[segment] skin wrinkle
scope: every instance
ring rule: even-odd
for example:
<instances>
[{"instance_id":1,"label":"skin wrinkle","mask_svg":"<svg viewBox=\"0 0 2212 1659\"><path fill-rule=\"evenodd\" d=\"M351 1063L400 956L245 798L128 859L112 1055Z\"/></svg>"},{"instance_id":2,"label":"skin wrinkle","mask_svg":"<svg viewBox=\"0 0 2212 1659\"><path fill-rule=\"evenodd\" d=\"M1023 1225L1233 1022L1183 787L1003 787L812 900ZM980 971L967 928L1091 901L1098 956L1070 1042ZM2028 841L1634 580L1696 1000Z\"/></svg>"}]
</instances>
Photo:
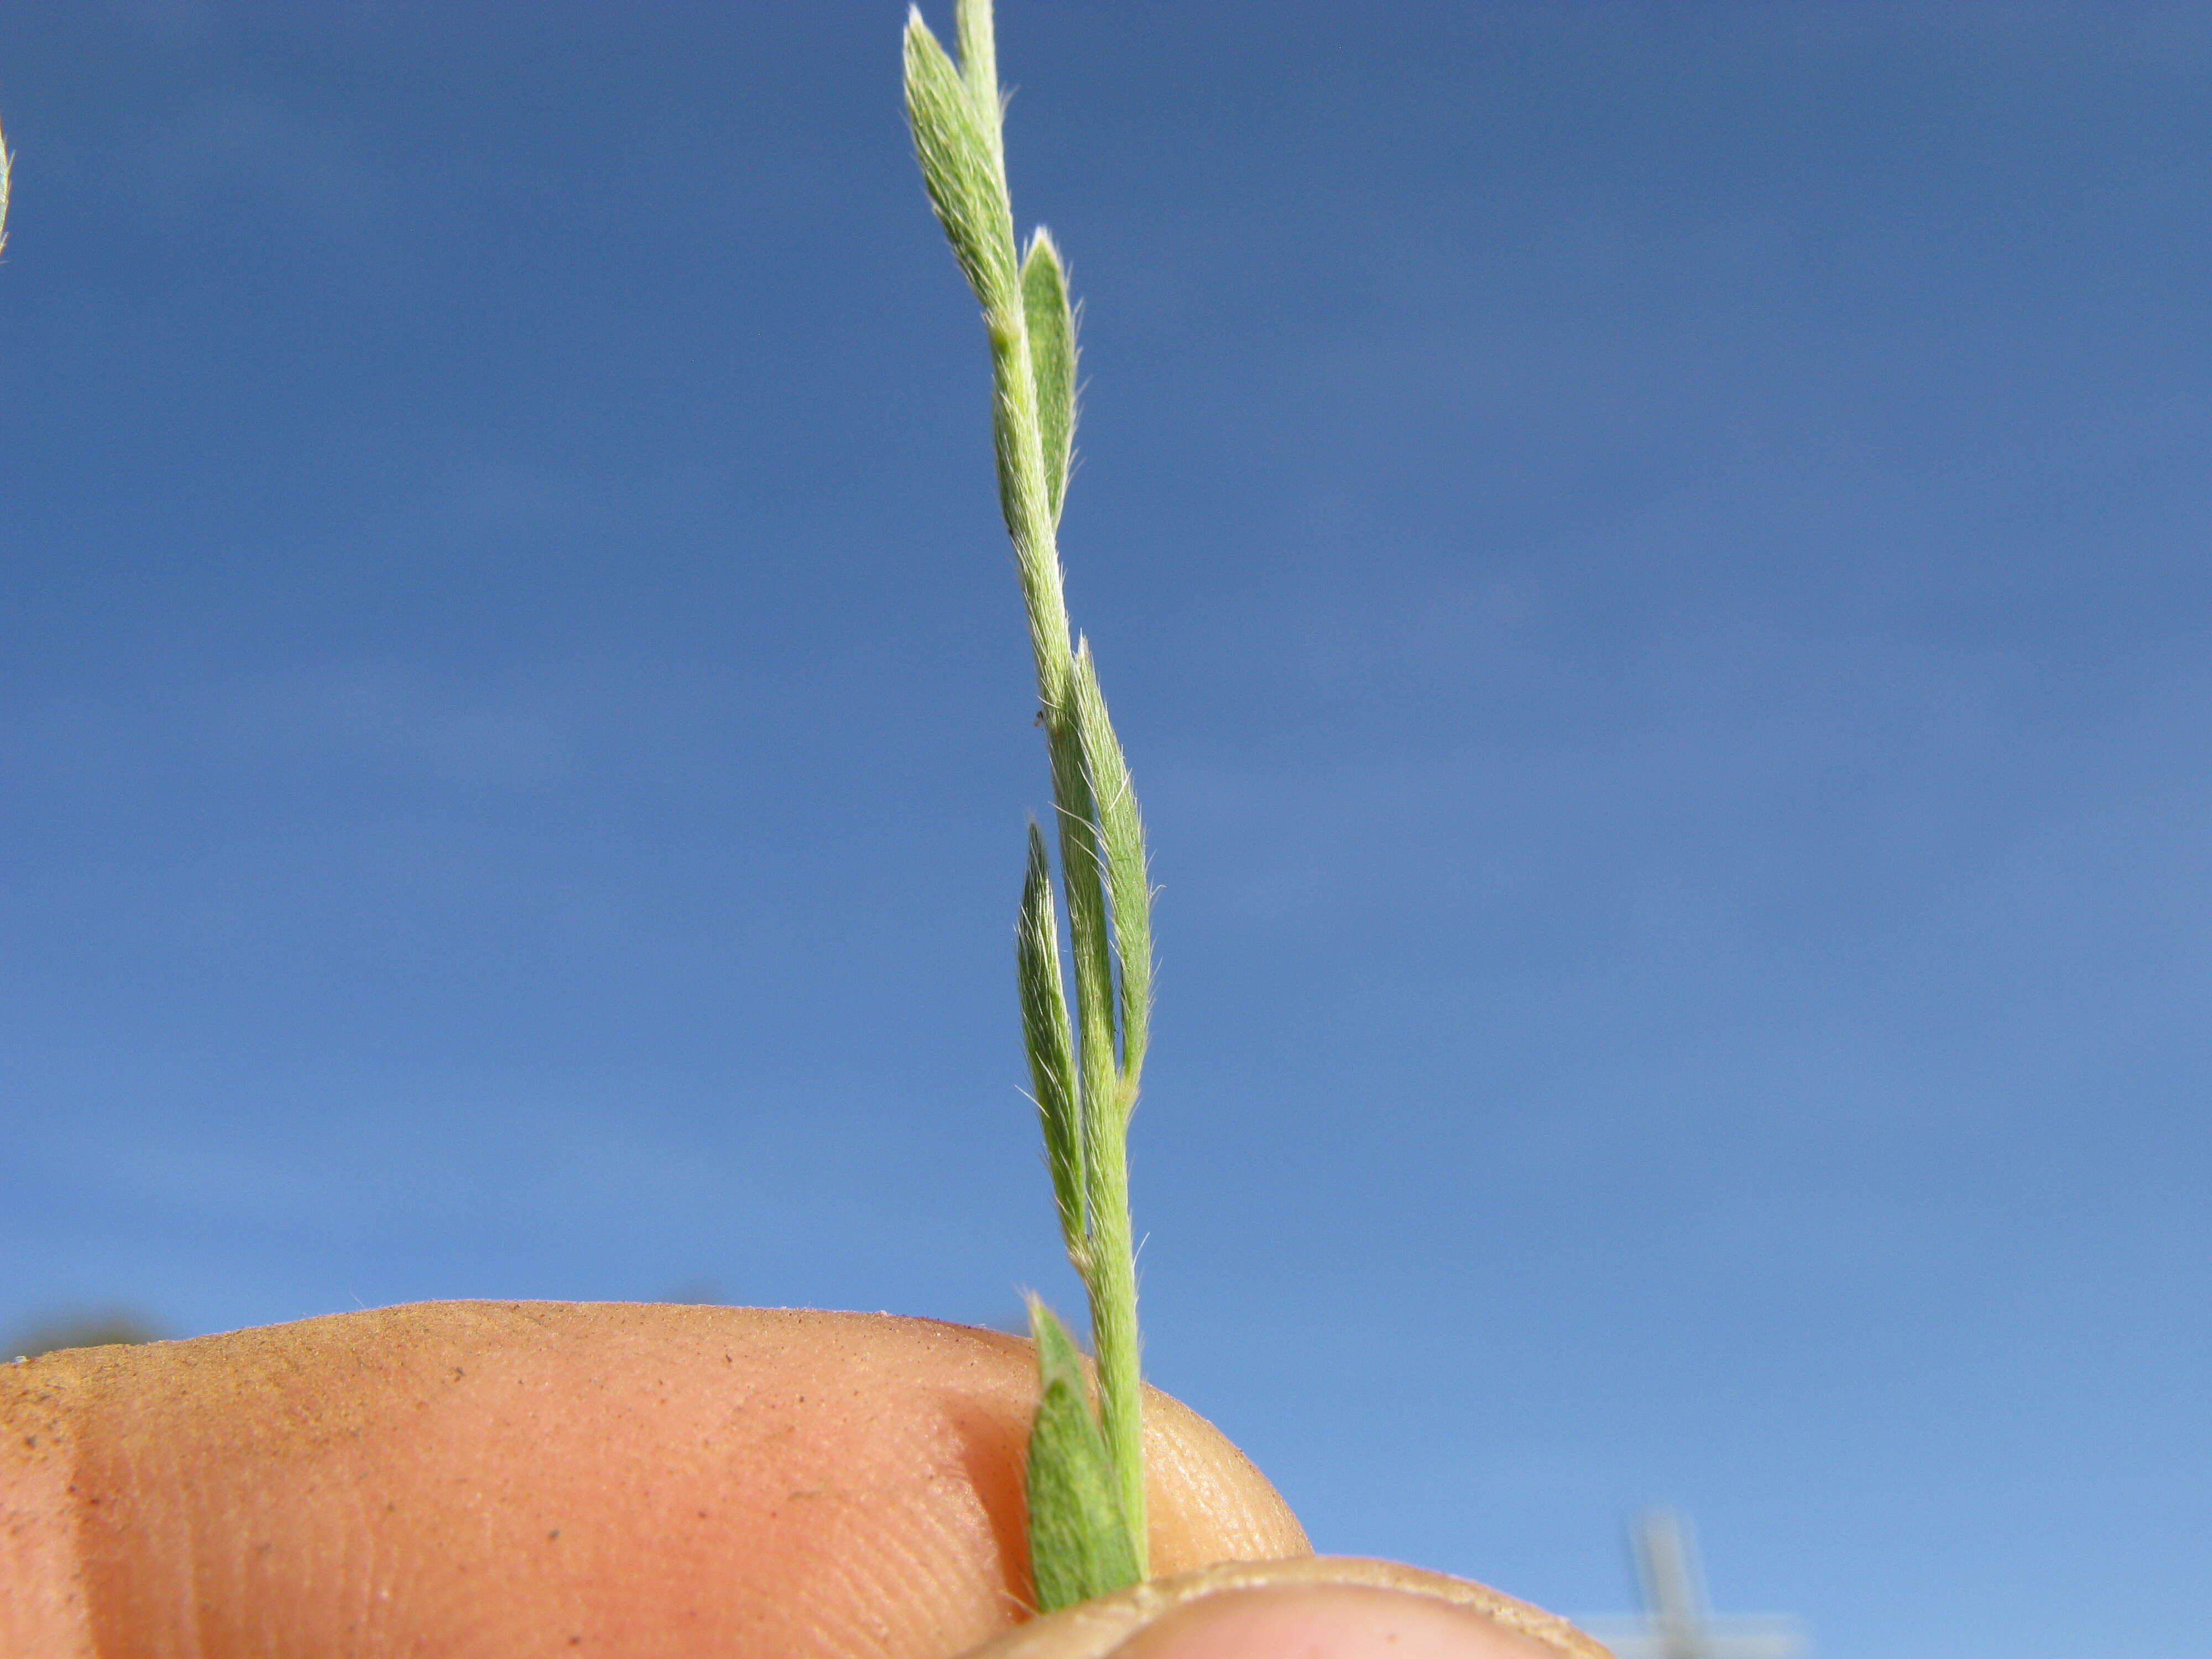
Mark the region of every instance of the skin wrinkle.
<instances>
[{"instance_id":1,"label":"skin wrinkle","mask_svg":"<svg viewBox=\"0 0 2212 1659\"><path fill-rule=\"evenodd\" d=\"M1017 1623L1026 1598L1019 1468L1036 1384L1029 1344L1006 1334L885 1316L639 1305L459 1303L367 1311L179 1343L61 1353L34 1362L0 1404L7 1431L47 1419L67 1431L0 1466L0 1516L42 1504L18 1529L83 1574L84 1599L46 1609L38 1642L9 1640L0 1650L73 1658L222 1659L248 1653L369 1656L432 1651L455 1659L568 1650L574 1635L594 1655L743 1651L848 1659L942 1659ZM1302 1554L1306 1542L1279 1498L1202 1419L1156 1394L1148 1401L1155 1492L1154 1554L1169 1571L1235 1552ZM65 1441L75 1443L77 1494L52 1480ZM18 1602L18 1584L0 1579L0 1607ZM0 1569L35 1559L14 1548Z\"/></svg>"}]
</instances>

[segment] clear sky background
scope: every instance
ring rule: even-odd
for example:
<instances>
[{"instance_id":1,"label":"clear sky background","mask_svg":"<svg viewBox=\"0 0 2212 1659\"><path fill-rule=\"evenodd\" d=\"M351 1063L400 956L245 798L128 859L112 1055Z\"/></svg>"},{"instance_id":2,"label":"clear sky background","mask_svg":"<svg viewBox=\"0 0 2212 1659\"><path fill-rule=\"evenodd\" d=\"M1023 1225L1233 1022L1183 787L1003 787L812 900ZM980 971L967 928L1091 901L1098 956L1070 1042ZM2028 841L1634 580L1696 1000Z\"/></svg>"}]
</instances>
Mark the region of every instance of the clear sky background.
<instances>
[{"instance_id":1,"label":"clear sky background","mask_svg":"<svg viewBox=\"0 0 2212 1659\"><path fill-rule=\"evenodd\" d=\"M1000 33L1018 215L1060 235L1085 311L1087 403L1063 546L1152 828L1163 971L1134 1161L1150 1371L1254 1453L1328 1550L1401 1555L1577 1612L1629 1603L1621 1524L1649 1501L1693 1515L1723 1608L1799 1613L1829 1659L2199 1656L2211 1610L2212 773L2212 11L2200 6L1006 3ZM14 0L0 14L0 117L20 154L0 319L0 1328L121 1304L179 1334L422 1297L714 1298L1007 1321L1028 1284L1072 1310L1019 1060L1010 947L1025 815L1049 800L1026 644L992 485L981 331L920 191L900 105L895 3L268 4Z\"/></svg>"}]
</instances>

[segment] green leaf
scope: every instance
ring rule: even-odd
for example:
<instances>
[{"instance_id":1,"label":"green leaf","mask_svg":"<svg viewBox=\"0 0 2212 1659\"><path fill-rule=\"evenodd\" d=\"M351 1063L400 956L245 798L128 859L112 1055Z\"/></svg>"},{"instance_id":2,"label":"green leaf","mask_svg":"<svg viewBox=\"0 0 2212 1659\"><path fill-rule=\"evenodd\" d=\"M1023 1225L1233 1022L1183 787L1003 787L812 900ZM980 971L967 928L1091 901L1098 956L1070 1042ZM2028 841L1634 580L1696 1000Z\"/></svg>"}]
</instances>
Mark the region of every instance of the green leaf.
<instances>
[{"instance_id":1,"label":"green leaf","mask_svg":"<svg viewBox=\"0 0 2212 1659\"><path fill-rule=\"evenodd\" d=\"M1012 312L1018 295L1011 211L995 142L995 124L987 131L963 77L915 8L910 11L904 39L906 102L917 155L930 200L964 275L987 312Z\"/></svg>"},{"instance_id":2,"label":"green leaf","mask_svg":"<svg viewBox=\"0 0 2212 1659\"><path fill-rule=\"evenodd\" d=\"M1037 1613L1047 1613L1139 1582L1142 1574L1133 1554L1105 1440L1090 1406L1088 1382L1077 1352L1065 1328L1039 1298L1029 1297L1030 1320L1038 1359L1041 1395L1029 1443L1026 1474L1029 1540Z\"/></svg>"},{"instance_id":3,"label":"green leaf","mask_svg":"<svg viewBox=\"0 0 2212 1659\"><path fill-rule=\"evenodd\" d=\"M1116 1131L1114 992L1111 927L1095 813L1073 701L1074 667L1071 658L1063 659L1060 707L1048 700L1043 711L1057 820L1060 872L1066 905L1073 972L1077 1058L1087 1144L1093 1148ZM1093 1153L1086 1152L1086 1183L1093 1196L1086 1208L1087 1232L1096 1231L1100 1167Z\"/></svg>"},{"instance_id":4,"label":"green leaf","mask_svg":"<svg viewBox=\"0 0 2212 1659\"><path fill-rule=\"evenodd\" d=\"M1057 920L1045 844L1034 817L1029 824L1028 862L1017 930L1018 972L1025 1046L1061 1228L1072 1258L1082 1266L1085 1233L1084 1145L1067 1009L1061 976Z\"/></svg>"},{"instance_id":5,"label":"green leaf","mask_svg":"<svg viewBox=\"0 0 2212 1659\"><path fill-rule=\"evenodd\" d=\"M1048 515L1055 525L1059 522L1071 459L1076 418L1077 352L1075 317L1069 298L1062 261L1048 233L1041 226L1033 234L1021 267L1021 284L1047 483Z\"/></svg>"},{"instance_id":6,"label":"green leaf","mask_svg":"<svg viewBox=\"0 0 2212 1659\"><path fill-rule=\"evenodd\" d=\"M1086 640L1079 638L1075 656L1073 704L1078 735L1097 822L1118 963L1122 1111L1131 1106L1147 1042L1152 989L1151 896L1142 822L1125 756L1110 722Z\"/></svg>"}]
</instances>

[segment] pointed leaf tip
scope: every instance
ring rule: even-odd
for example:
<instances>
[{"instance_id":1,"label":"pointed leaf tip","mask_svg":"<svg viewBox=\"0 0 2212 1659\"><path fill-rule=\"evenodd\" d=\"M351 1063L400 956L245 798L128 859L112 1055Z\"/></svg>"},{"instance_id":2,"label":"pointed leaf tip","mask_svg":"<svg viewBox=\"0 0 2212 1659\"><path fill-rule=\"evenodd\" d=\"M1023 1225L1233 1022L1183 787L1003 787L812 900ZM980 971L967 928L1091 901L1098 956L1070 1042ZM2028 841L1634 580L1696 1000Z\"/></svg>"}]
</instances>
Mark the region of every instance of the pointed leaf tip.
<instances>
[{"instance_id":1,"label":"pointed leaf tip","mask_svg":"<svg viewBox=\"0 0 2212 1659\"><path fill-rule=\"evenodd\" d=\"M1078 353L1075 318L1059 252L1048 232L1042 225L1033 232L1023 258L1020 276L1025 327L1030 337L1032 374L1039 418L1040 440L1045 465L1048 513L1056 525L1062 508L1078 413L1076 394Z\"/></svg>"},{"instance_id":2,"label":"pointed leaf tip","mask_svg":"<svg viewBox=\"0 0 2212 1659\"><path fill-rule=\"evenodd\" d=\"M904 49L906 102L917 155L927 193L963 273L987 310L1000 311L1015 304L1018 283L1009 209L996 144L996 125L987 128L973 104L962 75L916 10L910 14Z\"/></svg>"}]
</instances>

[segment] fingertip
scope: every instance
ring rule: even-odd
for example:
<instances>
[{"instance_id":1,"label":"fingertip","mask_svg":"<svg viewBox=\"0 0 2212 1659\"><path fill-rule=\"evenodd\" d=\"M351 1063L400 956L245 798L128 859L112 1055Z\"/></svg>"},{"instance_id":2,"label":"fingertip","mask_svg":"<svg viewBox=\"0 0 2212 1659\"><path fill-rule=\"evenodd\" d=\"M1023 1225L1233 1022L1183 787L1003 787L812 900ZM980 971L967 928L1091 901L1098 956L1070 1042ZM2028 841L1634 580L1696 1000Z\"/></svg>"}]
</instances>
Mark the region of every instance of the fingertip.
<instances>
[{"instance_id":1,"label":"fingertip","mask_svg":"<svg viewBox=\"0 0 2212 1659\"><path fill-rule=\"evenodd\" d=\"M53 1656L55 1659L91 1659L94 1649L82 1578L82 1555L72 1487L73 1451L62 1399L66 1376L35 1360L0 1365L0 1654Z\"/></svg>"},{"instance_id":2,"label":"fingertip","mask_svg":"<svg viewBox=\"0 0 2212 1659\"><path fill-rule=\"evenodd\" d=\"M4 1615L0 1654L161 1650L187 1633L200 1651L430 1650L474 1656L529 1650L666 1651L679 1642L746 1650L937 1659L1016 1625L1028 1600L1021 1468L1036 1376L1029 1344L1000 1333L887 1316L646 1305L472 1303L378 1310L140 1349L62 1354L23 1368L47 1379L46 1428L14 1431L35 1404L19 1390L5 1419ZM1157 1392L1148 1396L1153 1557L1165 1572L1209 1561L1305 1553L1304 1534L1267 1480L1203 1418Z\"/></svg>"},{"instance_id":3,"label":"fingertip","mask_svg":"<svg viewBox=\"0 0 2212 1659\"><path fill-rule=\"evenodd\" d=\"M1611 1659L1600 1644L1562 1620L1481 1584L1384 1560L1310 1557L1268 1562L1230 1562L1145 1583L1045 1617L971 1650L963 1659L1279 1659L1284 1654L1327 1654L1330 1659Z\"/></svg>"},{"instance_id":4,"label":"fingertip","mask_svg":"<svg viewBox=\"0 0 2212 1659\"><path fill-rule=\"evenodd\" d=\"M1309 1556L1312 1547L1290 1506L1255 1464L1213 1424L1174 1397L1148 1387L1146 1395L1146 1440L1151 1561L1155 1576L1168 1577L1222 1561L1265 1561Z\"/></svg>"},{"instance_id":5,"label":"fingertip","mask_svg":"<svg viewBox=\"0 0 2212 1659\"><path fill-rule=\"evenodd\" d=\"M1329 1659L1558 1659L1553 1651L1478 1611L1440 1599L1362 1585L1315 1585L1251 1589L1216 1595L1183 1607L1140 1631L1113 1650L1114 1659L1281 1659L1287 1654L1326 1654Z\"/></svg>"}]
</instances>

